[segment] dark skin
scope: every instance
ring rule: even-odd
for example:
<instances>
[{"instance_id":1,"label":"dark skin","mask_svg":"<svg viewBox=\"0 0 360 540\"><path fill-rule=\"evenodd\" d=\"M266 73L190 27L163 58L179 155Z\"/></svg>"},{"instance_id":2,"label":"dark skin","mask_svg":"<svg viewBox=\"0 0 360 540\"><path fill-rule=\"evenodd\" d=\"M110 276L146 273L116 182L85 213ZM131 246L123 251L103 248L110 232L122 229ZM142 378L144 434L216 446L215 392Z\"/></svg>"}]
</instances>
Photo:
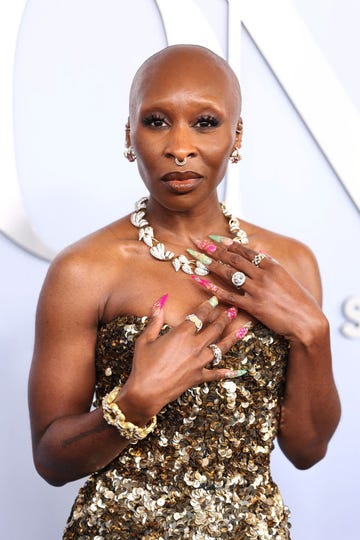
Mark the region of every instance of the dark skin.
<instances>
[{"instance_id":1,"label":"dark skin","mask_svg":"<svg viewBox=\"0 0 360 540\"><path fill-rule=\"evenodd\" d=\"M216 381L233 375L229 370L205 368L213 357L207 346L215 341L225 353L236 340L236 330L249 320L257 319L288 338L291 344L285 396L281 411L279 442L285 454L298 468L310 467L325 455L328 442L339 420L340 406L332 375L328 323L321 310L321 283L316 262L309 249L297 242L247 223L241 223L249 237L248 247L218 245L212 256L210 280L216 287L220 304L215 309L208 303L209 291L181 272L175 273L171 263L158 261L150 256L148 247L137 240L138 233L126 216L66 249L51 265L40 296L37 315L35 348L29 383L29 393L34 459L38 471L50 484L61 485L101 469L130 444L103 420L102 409L90 410L95 383L94 353L98 323L109 321L120 314L152 315L149 325L137 341L131 374L119 394L117 402L128 420L141 426L187 389L206 381ZM241 100L236 79L225 63L205 49L189 46L169 47L151 59L136 75L131 95L128 140L135 148L139 170L150 195L146 216L159 239L177 255L211 234L229 236L228 223L219 209L216 188L223 177L231 151L242 143L239 129ZM247 272L248 278L241 291L234 288L229 278L236 268ZM180 170L174 163L175 158L189 161L180 171L192 171L188 179L165 176ZM259 248L270 254L277 262L266 258L257 269L250 261ZM184 320L187 313L196 313L204 323L204 329L195 334L193 323ZM169 297L163 309L154 308L157 299L168 292ZM165 320L172 328L165 336L157 337ZM239 311L232 321L226 310L235 305Z\"/></svg>"}]
</instances>

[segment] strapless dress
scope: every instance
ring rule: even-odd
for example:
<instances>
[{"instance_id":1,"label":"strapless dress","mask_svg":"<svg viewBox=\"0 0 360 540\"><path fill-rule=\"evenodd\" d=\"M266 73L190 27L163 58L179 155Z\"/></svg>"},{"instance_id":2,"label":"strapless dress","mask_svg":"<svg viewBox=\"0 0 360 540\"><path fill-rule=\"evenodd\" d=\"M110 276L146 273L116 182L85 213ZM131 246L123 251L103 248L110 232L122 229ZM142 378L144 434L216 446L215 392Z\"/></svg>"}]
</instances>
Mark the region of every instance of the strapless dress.
<instances>
[{"instance_id":1,"label":"strapless dress","mask_svg":"<svg viewBox=\"0 0 360 540\"><path fill-rule=\"evenodd\" d=\"M172 539L211 540L215 539L238 540L284 540L290 538L289 512L270 473L270 455L278 429L281 401L283 397L286 368L289 346L288 341L257 322L244 338L236 343L223 357L219 367L246 369L246 373L240 378L211 383L205 383L189 389L159 412L157 427L148 437L136 444L131 444L103 469L91 475L78 493L65 529L63 540L161 540ZM124 384L131 370L135 341L146 326L149 318L124 315L99 326L96 347L96 381L95 406L100 406L102 397L119 384ZM164 325L162 333L169 331L169 327Z\"/></svg>"}]
</instances>

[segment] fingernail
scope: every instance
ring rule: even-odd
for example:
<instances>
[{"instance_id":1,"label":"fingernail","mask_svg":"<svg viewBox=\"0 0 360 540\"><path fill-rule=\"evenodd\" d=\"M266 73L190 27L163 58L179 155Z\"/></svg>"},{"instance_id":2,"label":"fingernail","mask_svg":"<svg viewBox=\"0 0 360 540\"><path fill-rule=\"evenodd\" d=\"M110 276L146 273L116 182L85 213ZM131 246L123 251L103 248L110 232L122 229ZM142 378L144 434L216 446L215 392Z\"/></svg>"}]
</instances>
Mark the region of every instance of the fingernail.
<instances>
[{"instance_id":1,"label":"fingernail","mask_svg":"<svg viewBox=\"0 0 360 540\"><path fill-rule=\"evenodd\" d=\"M212 296L212 297L208 299L209 304L214 308L218 305L219 301L218 303L218 298L216 296Z\"/></svg>"},{"instance_id":2,"label":"fingernail","mask_svg":"<svg viewBox=\"0 0 360 540\"><path fill-rule=\"evenodd\" d=\"M245 336L248 332L248 328L244 327L241 327L236 333L236 335L237 339L241 339L245 337Z\"/></svg>"},{"instance_id":3,"label":"fingernail","mask_svg":"<svg viewBox=\"0 0 360 540\"><path fill-rule=\"evenodd\" d=\"M235 335L236 335L237 339L239 339L239 340L245 337L249 330L253 325L254 324L250 321L238 329Z\"/></svg>"},{"instance_id":4,"label":"fingernail","mask_svg":"<svg viewBox=\"0 0 360 540\"><path fill-rule=\"evenodd\" d=\"M191 274L191 279L192 279L198 283L205 288L209 290L214 293L215 293L218 291L218 287L209 281L205 279L198 276L192 275Z\"/></svg>"},{"instance_id":5,"label":"fingernail","mask_svg":"<svg viewBox=\"0 0 360 540\"><path fill-rule=\"evenodd\" d=\"M228 309L227 308L226 313L227 315L230 320L232 320L236 317L237 313L237 309L234 307L232 307Z\"/></svg>"},{"instance_id":6,"label":"fingernail","mask_svg":"<svg viewBox=\"0 0 360 540\"><path fill-rule=\"evenodd\" d=\"M209 239L210 238L216 242L224 244L228 246L230 246L233 242L233 240L229 238L223 236L217 235L209 235Z\"/></svg>"},{"instance_id":7,"label":"fingernail","mask_svg":"<svg viewBox=\"0 0 360 540\"><path fill-rule=\"evenodd\" d=\"M210 254L214 253L217 249L217 246L210 242L206 240L195 240L194 242L198 248L203 250Z\"/></svg>"},{"instance_id":8,"label":"fingernail","mask_svg":"<svg viewBox=\"0 0 360 540\"><path fill-rule=\"evenodd\" d=\"M154 317L158 315L163 308L164 305L168 297L168 293L166 293L155 302L153 306L151 315Z\"/></svg>"},{"instance_id":9,"label":"fingernail","mask_svg":"<svg viewBox=\"0 0 360 540\"><path fill-rule=\"evenodd\" d=\"M204 254L191 249L187 249L186 251L196 259L205 265L210 265L212 261L212 259L206 255Z\"/></svg>"},{"instance_id":10,"label":"fingernail","mask_svg":"<svg viewBox=\"0 0 360 540\"><path fill-rule=\"evenodd\" d=\"M232 370L228 372L227 372L225 376L228 378L235 378L243 376L248 371L245 369L241 369L237 370Z\"/></svg>"}]
</instances>

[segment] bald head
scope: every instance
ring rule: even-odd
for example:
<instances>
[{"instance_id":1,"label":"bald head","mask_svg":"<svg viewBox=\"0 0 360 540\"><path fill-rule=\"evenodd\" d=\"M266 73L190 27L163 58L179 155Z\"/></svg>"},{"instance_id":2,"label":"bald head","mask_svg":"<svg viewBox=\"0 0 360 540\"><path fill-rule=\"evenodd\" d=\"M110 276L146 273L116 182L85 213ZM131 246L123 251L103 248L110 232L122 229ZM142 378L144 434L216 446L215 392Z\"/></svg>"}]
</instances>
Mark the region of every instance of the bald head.
<instances>
[{"instance_id":1,"label":"bald head","mask_svg":"<svg viewBox=\"0 0 360 540\"><path fill-rule=\"evenodd\" d=\"M144 95L153 84L168 84L172 81L187 85L190 93L192 84L200 84L211 92L211 87L221 82L232 104L233 114L239 118L241 110L241 96L239 82L234 72L225 60L207 48L195 45L175 45L167 47L148 58L140 67L134 77L130 92L130 118L135 114Z\"/></svg>"}]
</instances>

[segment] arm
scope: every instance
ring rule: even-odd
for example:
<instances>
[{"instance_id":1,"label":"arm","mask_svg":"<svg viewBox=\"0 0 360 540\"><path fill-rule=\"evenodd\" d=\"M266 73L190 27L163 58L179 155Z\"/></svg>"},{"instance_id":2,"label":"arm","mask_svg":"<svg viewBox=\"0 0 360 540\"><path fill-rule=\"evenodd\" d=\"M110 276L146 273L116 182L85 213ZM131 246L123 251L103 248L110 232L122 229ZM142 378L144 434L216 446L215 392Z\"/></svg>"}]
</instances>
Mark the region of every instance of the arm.
<instances>
[{"instance_id":1,"label":"arm","mask_svg":"<svg viewBox=\"0 0 360 540\"><path fill-rule=\"evenodd\" d=\"M313 296L313 303L304 303L304 307L299 314L303 319L291 338L284 400L281 409L280 427L278 436L279 444L286 456L299 468L304 469L311 466L325 456L328 443L338 424L340 417L340 403L333 376L330 342L330 334L329 323L320 308L322 301L322 293L321 282L317 264L311 252L304 245L296 244L297 249L296 265L290 268L294 276L298 278Z\"/></svg>"},{"instance_id":2,"label":"arm","mask_svg":"<svg viewBox=\"0 0 360 540\"><path fill-rule=\"evenodd\" d=\"M280 446L285 454L297 468L308 468L318 461L325 455L328 443L338 423L340 415L340 404L332 373L329 331L329 325L319 306L321 299L321 284L316 262L309 249L297 242L281 237L276 237L275 249L267 248L282 264L269 258L263 260L258 268L251 262L256 252L234 243L225 247L221 245L211 251L213 260L210 270L222 278L225 287L211 287L212 292L222 300L240 307L267 326L288 339L290 343L290 349L287 373L285 394L281 409L281 418L278 437ZM246 283L237 291L231 283L231 276L238 269L247 275ZM218 259L227 264L219 264Z\"/></svg>"},{"instance_id":3,"label":"arm","mask_svg":"<svg viewBox=\"0 0 360 540\"><path fill-rule=\"evenodd\" d=\"M129 442L120 438L116 430L107 424L103 419L101 410L90 411L95 384L94 355L99 308L99 283L94 282L89 271L89 262L82 260L70 253L57 259L50 268L41 293L37 310L35 347L29 382L29 401L34 459L35 465L40 475L53 485L62 485L68 481L77 479L101 468L118 455Z\"/></svg>"}]
</instances>

